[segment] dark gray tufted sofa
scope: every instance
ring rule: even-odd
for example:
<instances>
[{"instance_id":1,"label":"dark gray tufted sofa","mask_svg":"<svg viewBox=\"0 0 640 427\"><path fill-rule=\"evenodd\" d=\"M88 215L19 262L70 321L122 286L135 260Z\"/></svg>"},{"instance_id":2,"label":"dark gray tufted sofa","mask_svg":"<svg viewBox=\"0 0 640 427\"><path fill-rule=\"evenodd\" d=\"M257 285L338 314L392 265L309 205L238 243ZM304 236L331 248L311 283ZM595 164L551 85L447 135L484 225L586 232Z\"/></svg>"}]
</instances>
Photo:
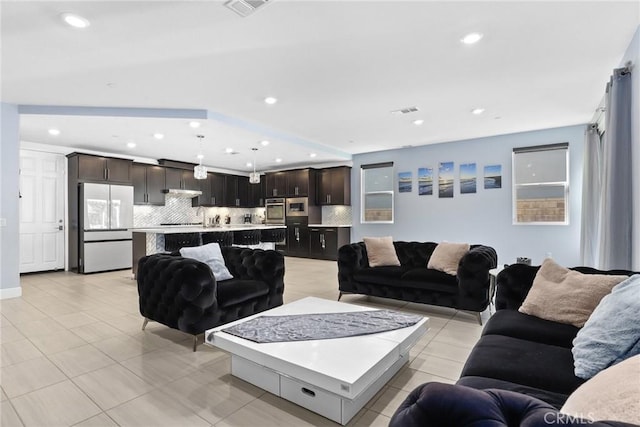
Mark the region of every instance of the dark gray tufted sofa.
<instances>
[{"instance_id":1,"label":"dark gray tufted sofa","mask_svg":"<svg viewBox=\"0 0 640 427\"><path fill-rule=\"evenodd\" d=\"M489 270L497 266L497 254L492 247L480 245L471 245L471 249L464 255L459 264L456 276L427 268L428 261L438 243L428 242L411 242L397 241L393 243L401 266L369 267L367 253L364 242L353 243L340 248L338 254L338 274L340 295L347 293L354 293L447 307L476 312L480 323L479 313L486 309L490 300L489 292L490 282Z\"/></svg>"},{"instance_id":2,"label":"dark gray tufted sofa","mask_svg":"<svg viewBox=\"0 0 640 427\"><path fill-rule=\"evenodd\" d=\"M284 288L284 256L276 251L230 247L221 247L222 253L227 267L234 278L220 282L216 281L209 267L205 264L196 260L182 257L177 253L171 254L156 254L144 257L139 260L137 278L140 314L144 317L143 331L149 319L194 336L194 350L195 352L197 335L204 333L208 329L282 305Z\"/></svg>"}]
</instances>

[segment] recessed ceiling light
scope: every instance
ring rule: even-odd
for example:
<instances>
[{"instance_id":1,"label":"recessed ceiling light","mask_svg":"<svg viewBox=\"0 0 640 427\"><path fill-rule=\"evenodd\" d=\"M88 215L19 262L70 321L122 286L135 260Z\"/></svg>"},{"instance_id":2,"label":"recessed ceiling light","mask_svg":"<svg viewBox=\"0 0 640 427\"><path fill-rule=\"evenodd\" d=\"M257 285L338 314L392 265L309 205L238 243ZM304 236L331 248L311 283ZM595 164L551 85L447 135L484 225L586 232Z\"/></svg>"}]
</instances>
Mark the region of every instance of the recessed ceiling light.
<instances>
[{"instance_id":1,"label":"recessed ceiling light","mask_svg":"<svg viewBox=\"0 0 640 427\"><path fill-rule=\"evenodd\" d=\"M246 167L252 167L252 163L251 162L247 162L246 165Z\"/></svg>"},{"instance_id":2,"label":"recessed ceiling light","mask_svg":"<svg viewBox=\"0 0 640 427\"><path fill-rule=\"evenodd\" d=\"M270 144L270 141L266 140L262 140L261 143L262 146L266 146Z\"/></svg>"},{"instance_id":3,"label":"recessed ceiling light","mask_svg":"<svg viewBox=\"0 0 640 427\"><path fill-rule=\"evenodd\" d=\"M422 119L417 119L412 122L414 125L419 126L423 124L424 122L424 120Z\"/></svg>"},{"instance_id":4,"label":"recessed ceiling light","mask_svg":"<svg viewBox=\"0 0 640 427\"><path fill-rule=\"evenodd\" d=\"M153 137L156 139L160 140L164 138L164 134L160 133L155 133L154 132Z\"/></svg>"},{"instance_id":5,"label":"recessed ceiling light","mask_svg":"<svg viewBox=\"0 0 640 427\"><path fill-rule=\"evenodd\" d=\"M464 36L461 40L462 43L467 44L474 44L481 40L483 37L483 33L473 32Z\"/></svg>"},{"instance_id":6,"label":"recessed ceiling light","mask_svg":"<svg viewBox=\"0 0 640 427\"><path fill-rule=\"evenodd\" d=\"M475 115L479 115L483 113L486 110L483 108L475 108L471 110L471 113Z\"/></svg>"},{"instance_id":7,"label":"recessed ceiling light","mask_svg":"<svg viewBox=\"0 0 640 427\"><path fill-rule=\"evenodd\" d=\"M82 29L86 28L90 26L90 22L85 18L79 15L71 13L62 13L61 16L62 20L68 25L75 28Z\"/></svg>"},{"instance_id":8,"label":"recessed ceiling light","mask_svg":"<svg viewBox=\"0 0 640 427\"><path fill-rule=\"evenodd\" d=\"M310 155L308 155L312 158L314 158L318 155L315 153L310 153Z\"/></svg>"},{"instance_id":9,"label":"recessed ceiling light","mask_svg":"<svg viewBox=\"0 0 640 427\"><path fill-rule=\"evenodd\" d=\"M282 158L277 158L276 157L275 162L279 163L282 162Z\"/></svg>"},{"instance_id":10,"label":"recessed ceiling light","mask_svg":"<svg viewBox=\"0 0 640 427\"><path fill-rule=\"evenodd\" d=\"M48 130L48 133L53 136L57 136L61 134L60 130L53 128L52 128Z\"/></svg>"},{"instance_id":11,"label":"recessed ceiling light","mask_svg":"<svg viewBox=\"0 0 640 427\"><path fill-rule=\"evenodd\" d=\"M199 128L201 125L201 123L196 121L191 121L190 123L189 121L189 126L193 128Z\"/></svg>"},{"instance_id":12,"label":"recessed ceiling light","mask_svg":"<svg viewBox=\"0 0 640 427\"><path fill-rule=\"evenodd\" d=\"M278 102L278 99L274 97L266 97L264 100L265 103L271 105L272 105Z\"/></svg>"},{"instance_id":13,"label":"recessed ceiling light","mask_svg":"<svg viewBox=\"0 0 640 427\"><path fill-rule=\"evenodd\" d=\"M131 149L136 147L136 143L134 142L129 142L126 144L128 148L132 148Z\"/></svg>"},{"instance_id":14,"label":"recessed ceiling light","mask_svg":"<svg viewBox=\"0 0 640 427\"><path fill-rule=\"evenodd\" d=\"M227 148L226 147L225 152L228 154L233 153L233 148Z\"/></svg>"},{"instance_id":15,"label":"recessed ceiling light","mask_svg":"<svg viewBox=\"0 0 640 427\"><path fill-rule=\"evenodd\" d=\"M203 159L204 157L204 155L202 154L198 154L197 157L199 160Z\"/></svg>"}]
</instances>

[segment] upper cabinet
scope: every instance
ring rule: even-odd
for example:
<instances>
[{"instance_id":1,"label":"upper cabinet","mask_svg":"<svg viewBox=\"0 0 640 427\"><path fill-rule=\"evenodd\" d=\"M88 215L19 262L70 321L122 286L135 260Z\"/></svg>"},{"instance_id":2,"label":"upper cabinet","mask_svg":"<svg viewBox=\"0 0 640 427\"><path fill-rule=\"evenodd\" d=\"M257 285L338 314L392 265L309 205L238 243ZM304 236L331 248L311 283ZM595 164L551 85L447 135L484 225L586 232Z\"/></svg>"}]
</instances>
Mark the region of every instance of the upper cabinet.
<instances>
[{"instance_id":1,"label":"upper cabinet","mask_svg":"<svg viewBox=\"0 0 640 427\"><path fill-rule=\"evenodd\" d=\"M226 207L249 207L249 178L245 176L225 175L225 190L224 199Z\"/></svg>"},{"instance_id":2,"label":"upper cabinet","mask_svg":"<svg viewBox=\"0 0 640 427\"><path fill-rule=\"evenodd\" d=\"M282 197L286 196L287 184L287 176L285 171L277 172L267 173L265 177L266 183L266 198L275 197Z\"/></svg>"},{"instance_id":3,"label":"upper cabinet","mask_svg":"<svg viewBox=\"0 0 640 427\"><path fill-rule=\"evenodd\" d=\"M266 177L261 175L260 179L260 183L256 184L249 184L249 207L265 207L266 183Z\"/></svg>"},{"instance_id":4,"label":"upper cabinet","mask_svg":"<svg viewBox=\"0 0 640 427\"><path fill-rule=\"evenodd\" d=\"M70 163L74 163L74 167L71 170L77 171L77 176L70 176L70 178L80 181L84 181L114 183L121 183L130 184L132 181L131 171L133 162L129 160L75 153L73 153L68 156Z\"/></svg>"},{"instance_id":5,"label":"upper cabinet","mask_svg":"<svg viewBox=\"0 0 640 427\"><path fill-rule=\"evenodd\" d=\"M319 171L317 179L317 196L316 201L318 205L351 205L351 167L342 166L342 167L327 168Z\"/></svg>"},{"instance_id":6,"label":"upper cabinet","mask_svg":"<svg viewBox=\"0 0 640 427\"><path fill-rule=\"evenodd\" d=\"M200 190L200 185L194 177L193 170L170 168L165 168L166 177L165 180L165 189L170 189Z\"/></svg>"},{"instance_id":7,"label":"upper cabinet","mask_svg":"<svg viewBox=\"0 0 640 427\"><path fill-rule=\"evenodd\" d=\"M165 187L165 168L159 166L133 163L131 172L134 189L134 204L139 205L165 205L165 197L162 191Z\"/></svg>"},{"instance_id":8,"label":"upper cabinet","mask_svg":"<svg viewBox=\"0 0 640 427\"><path fill-rule=\"evenodd\" d=\"M192 206L197 206L218 207L225 206L224 194L225 180L225 175L214 173L207 173L207 180L199 180L200 187L200 191L202 191L202 195L193 199Z\"/></svg>"},{"instance_id":9,"label":"upper cabinet","mask_svg":"<svg viewBox=\"0 0 640 427\"><path fill-rule=\"evenodd\" d=\"M315 191L316 177L314 169L301 169L299 170L294 170L286 171L287 190L286 195L290 197L300 197L315 196Z\"/></svg>"}]
</instances>

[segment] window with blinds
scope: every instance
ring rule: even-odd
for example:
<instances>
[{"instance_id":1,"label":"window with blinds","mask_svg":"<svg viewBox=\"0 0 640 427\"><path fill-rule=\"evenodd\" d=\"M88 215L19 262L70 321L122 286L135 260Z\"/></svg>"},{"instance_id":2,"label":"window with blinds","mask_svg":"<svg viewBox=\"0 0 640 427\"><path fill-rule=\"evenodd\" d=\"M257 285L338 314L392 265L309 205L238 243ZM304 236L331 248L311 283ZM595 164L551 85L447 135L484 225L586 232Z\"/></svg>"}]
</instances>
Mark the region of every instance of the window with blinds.
<instances>
[{"instance_id":1,"label":"window with blinds","mask_svg":"<svg viewBox=\"0 0 640 427\"><path fill-rule=\"evenodd\" d=\"M552 224L567 225L569 221L569 205L568 201L569 187L569 143L563 143L546 145L514 148L512 157L513 185L513 224Z\"/></svg>"},{"instance_id":2,"label":"window with blinds","mask_svg":"<svg viewBox=\"0 0 640 427\"><path fill-rule=\"evenodd\" d=\"M361 166L361 223L393 223L394 215L394 183L393 162L364 165Z\"/></svg>"}]
</instances>

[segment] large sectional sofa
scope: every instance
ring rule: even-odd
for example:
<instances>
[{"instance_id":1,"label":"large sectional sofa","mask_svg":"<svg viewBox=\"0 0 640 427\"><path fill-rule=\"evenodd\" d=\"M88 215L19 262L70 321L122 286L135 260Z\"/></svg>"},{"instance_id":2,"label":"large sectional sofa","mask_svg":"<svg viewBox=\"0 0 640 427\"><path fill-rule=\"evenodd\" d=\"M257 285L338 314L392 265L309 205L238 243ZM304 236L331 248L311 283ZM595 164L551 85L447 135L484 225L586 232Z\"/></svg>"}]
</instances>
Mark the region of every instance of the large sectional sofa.
<instances>
[{"instance_id":1,"label":"large sectional sofa","mask_svg":"<svg viewBox=\"0 0 640 427\"><path fill-rule=\"evenodd\" d=\"M366 247L363 241L343 246L338 251L338 275L340 295L352 293L448 307L475 312L479 321L479 314L488 307L490 299L490 270L496 267L497 255L493 248L482 245L471 245L469 250L460 260L456 276L427 267L429 260L438 244L431 242L412 242L396 241L392 243L401 266L384 266L370 267Z\"/></svg>"},{"instance_id":2,"label":"large sectional sofa","mask_svg":"<svg viewBox=\"0 0 640 427\"><path fill-rule=\"evenodd\" d=\"M405 426L473 425L480 420L491 420L493 425L586 425L619 426L628 424L614 422L594 423L589 420L565 420L557 423L558 412L572 392L586 381L574 375L574 358L572 352L572 343L579 330L576 326L546 320L518 311L530 290L539 267L520 264L515 264L505 268L497 277L496 312L486 324L479 340L472 350L464 366L460 377L455 386L429 382L415 389L396 412L390 425L394 427ZM625 270L602 271L587 267L578 267L573 269L585 274L630 275L635 273Z\"/></svg>"}]
</instances>

